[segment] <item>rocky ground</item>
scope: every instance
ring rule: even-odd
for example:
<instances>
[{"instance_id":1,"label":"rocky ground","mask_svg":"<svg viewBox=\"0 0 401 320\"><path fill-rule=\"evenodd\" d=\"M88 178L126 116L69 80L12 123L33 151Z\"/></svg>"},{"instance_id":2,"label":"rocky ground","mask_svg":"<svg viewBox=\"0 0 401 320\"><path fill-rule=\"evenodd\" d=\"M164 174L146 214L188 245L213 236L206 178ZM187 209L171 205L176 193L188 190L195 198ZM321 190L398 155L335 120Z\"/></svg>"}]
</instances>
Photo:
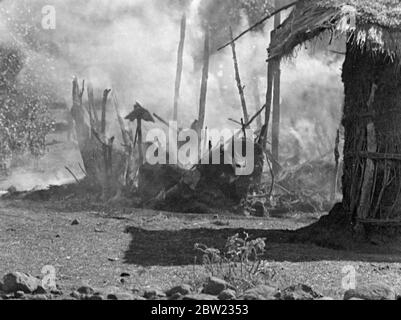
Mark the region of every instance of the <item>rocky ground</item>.
<instances>
[{"instance_id":1,"label":"rocky ground","mask_svg":"<svg viewBox=\"0 0 401 320\"><path fill-rule=\"evenodd\" d=\"M2 299L88 299L141 300L146 299L227 300L238 299L259 300L282 299L286 300L301 299L396 299L401 290L401 255L397 251L375 246L351 251L328 249L305 243L298 243L291 240L291 231L307 226L319 219L319 215L293 215L281 218L249 218L234 216L210 216L175 214L142 210L102 210L98 208L91 210L80 210L55 203L44 203L21 201L1 201L0 207L0 290ZM266 237L266 253L262 260L269 271L265 275L264 283L242 292L223 280L211 277L199 261L194 245L199 243L216 248L223 248L228 237L245 231L253 238ZM356 290L346 290L347 276L350 269L356 271ZM50 266L55 269L55 283L45 281Z\"/></svg>"}]
</instances>

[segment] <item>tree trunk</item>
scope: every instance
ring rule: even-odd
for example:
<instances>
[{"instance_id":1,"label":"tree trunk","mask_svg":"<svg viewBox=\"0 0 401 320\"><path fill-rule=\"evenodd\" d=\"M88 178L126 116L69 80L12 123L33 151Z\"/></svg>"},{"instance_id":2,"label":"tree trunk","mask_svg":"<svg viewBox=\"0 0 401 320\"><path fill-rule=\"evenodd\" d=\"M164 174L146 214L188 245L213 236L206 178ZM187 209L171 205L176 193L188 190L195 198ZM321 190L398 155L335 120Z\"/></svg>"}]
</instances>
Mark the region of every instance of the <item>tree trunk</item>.
<instances>
[{"instance_id":1,"label":"tree trunk","mask_svg":"<svg viewBox=\"0 0 401 320\"><path fill-rule=\"evenodd\" d=\"M343 68L343 81L345 85L345 99L343 123L345 130L343 191L343 206L352 216L355 221L400 219L401 198L401 78L397 75L399 62L381 53L371 53L348 45L347 55Z\"/></svg>"}]
</instances>

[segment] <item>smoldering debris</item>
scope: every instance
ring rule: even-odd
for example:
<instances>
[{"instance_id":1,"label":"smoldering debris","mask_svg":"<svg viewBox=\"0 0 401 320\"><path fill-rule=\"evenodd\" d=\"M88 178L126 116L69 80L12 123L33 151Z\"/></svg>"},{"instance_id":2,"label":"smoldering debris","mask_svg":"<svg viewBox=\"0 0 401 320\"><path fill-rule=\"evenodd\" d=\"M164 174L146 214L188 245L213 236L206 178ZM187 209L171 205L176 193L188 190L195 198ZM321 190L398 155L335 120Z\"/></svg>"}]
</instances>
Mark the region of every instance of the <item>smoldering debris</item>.
<instances>
[{"instance_id":1,"label":"smoldering debris","mask_svg":"<svg viewBox=\"0 0 401 320\"><path fill-rule=\"evenodd\" d=\"M127 203L131 205L183 212L212 212L219 209L260 215L279 210L325 210L327 199L326 188L308 184L308 166L298 166L307 159L331 150L334 130L338 124L341 95L334 75L340 61L331 57L328 64L326 56L310 57L307 50L301 50L297 61L283 61L283 155L284 173L279 177L271 178L268 163L273 161L270 154L265 160L262 153L255 157L258 170L254 177L238 178L231 166L197 166L192 170L175 166L144 166L141 135L151 127L144 123L132 124L125 123L123 117L132 111L132 90L157 121L171 118L166 106L173 101L174 75L181 73L181 84L176 82L174 102L179 113L179 125L189 124L194 118L198 106L199 115L192 128L199 129L199 121L210 127L226 127L243 126L249 115L259 109L264 97L265 59L255 59L264 55L271 25L260 28L242 40L233 48L235 69L233 73L231 52L216 52L217 44L230 37L228 25L216 35L212 33L209 45L205 32L205 21L214 21L216 1L193 1L188 7L185 38L182 31L178 60L176 55L180 29L183 25L182 7L163 5L158 11L155 3L138 0L114 5L105 0L101 3L74 1L82 10L78 12L59 1L54 1L60 11L61 21L56 34L49 39L34 28L26 35L19 33L18 25L27 14L22 5L4 1L1 7L10 9L0 13L12 18L12 23L6 23L3 27L18 40L19 48L28 58L19 78L22 86L30 74L38 75L43 73L43 65L49 66L53 72L35 80L39 89L44 84L51 84L53 95L66 101L70 100L69 77L73 74L87 77L91 82L91 87L75 81L72 113L68 112L69 121L59 121L56 126L59 132L72 131L70 117L74 119L80 155L78 162L83 162L80 167L63 166L62 171L73 181L79 181L80 187L87 186L94 199L107 203ZM231 20L234 34L257 18L245 10ZM308 163L323 175L331 175L331 160ZM306 94L306 88L323 86L329 97L322 102L318 91ZM204 76L201 107L198 105L199 91L202 68ZM305 79L304 65L314 64L313 74ZM236 89L239 89L245 118L238 119L240 107ZM60 38L68 44L68 54L59 48ZM291 151L297 148L297 158L291 157ZM301 103L302 108L294 118L295 110ZM40 7L42 1L36 0L34 8ZM255 137L255 150L258 150L258 137ZM64 198L79 197L78 193L72 196L68 194ZM113 92L106 91L101 88L113 88ZM325 140L316 146L316 139ZM258 117L258 130L262 120ZM87 14L89 19L79 19ZM93 23L99 24L95 31ZM203 46L210 51L203 52ZM131 129L136 124L136 132Z\"/></svg>"}]
</instances>

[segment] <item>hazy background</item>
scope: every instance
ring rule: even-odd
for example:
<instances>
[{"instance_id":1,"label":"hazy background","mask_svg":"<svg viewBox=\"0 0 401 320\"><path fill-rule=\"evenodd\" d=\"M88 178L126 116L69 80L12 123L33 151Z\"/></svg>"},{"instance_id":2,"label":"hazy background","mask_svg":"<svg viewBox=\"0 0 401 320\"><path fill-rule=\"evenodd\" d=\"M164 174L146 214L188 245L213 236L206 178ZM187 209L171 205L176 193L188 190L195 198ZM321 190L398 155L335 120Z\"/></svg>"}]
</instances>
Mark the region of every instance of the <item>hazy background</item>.
<instances>
[{"instance_id":1,"label":"hazy background","mask_svg":"<svg viewBox=\"0 0 401 320\"><path fill-rule=\"evenodd\" d=\"M213 49L227 40L228 23L232 24L235 34L248 27L251 20L258 19L258 12L252 15L241 13L237 19L227 20L224 14L231 9L231 0L197 0L189 1L168 0L2 0L0 4L0 45L13 45L24 51L25 66L19 77L20 84L41 91L55 101L64 101L71 106L71 82L74 75L92 83L99 98L104 88L111 88L117 93L125 115L130 111L135 100L139 100L145 107L169 120L172 115L172 111L180 21L183 11L187 13L188 20L184 59L184 72L182 81L179 120L181 126L188 127L197 117L198 112L203 44L203 27L207 19L215 24L212 42ZM340 75L343 56L330 53L329 49L344 50L340 41L329 47L329 40L324 38L297 50L292 57L284 60L282 64L282 114L281 135L283 160L298 152L301 161L318 158L332 151L336 132L340 124L343 95L343 88ZM236 128L227 118L241 119L242 115L234 74L231 49L227 48L220 52L212 52L208 91L206 123L209 128ZM266 59L272 20L261 28L249 34L237 43L237 53L249 111L252 115L265 102L266 82ZM64 164L75 166L80 160L78 156L70 156L74 149L71 145L68 159L59 153L67 149L55 150L37 165L43 176L54 156L57 160L57 167L53 168L51 184L69 178L65 173ZM42 8L46 5L52 5L56 7L57 30L42 30ZM27 177L11 179L7 183L19 184L18 188L27 188L45 184L47 179L36 175ZM109 125L110 134L118 134L117 126ZM256 83L260 89L255 91Z\"/></svg>"}]
</instances>

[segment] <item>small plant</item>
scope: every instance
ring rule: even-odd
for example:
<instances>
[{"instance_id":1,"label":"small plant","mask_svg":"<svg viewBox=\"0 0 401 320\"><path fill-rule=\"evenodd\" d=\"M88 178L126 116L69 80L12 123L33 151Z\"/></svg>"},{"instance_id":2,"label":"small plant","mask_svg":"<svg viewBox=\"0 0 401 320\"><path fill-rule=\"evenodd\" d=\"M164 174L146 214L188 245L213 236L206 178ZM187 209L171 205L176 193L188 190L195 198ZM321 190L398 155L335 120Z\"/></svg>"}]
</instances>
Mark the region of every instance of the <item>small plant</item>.
<instances>
[{"instance_id":1,"label":"small plant","mask_svg":"<svg viewBox=\"0 0 401 320\"><path fill-rule=\"evenodd\" d=\"M266 244L265 243L266 239L262 238L251 240L248 234L245 233L241 236L237 234L227 240L225 247L223 251L200 244L195 244L195 250L202 252L202 265L209 275L223 279L235 287L239 291L243 291L255 286L266 280L266 272L264 263L262 259L265 253Z\"/></svg>"}]
</instances>

